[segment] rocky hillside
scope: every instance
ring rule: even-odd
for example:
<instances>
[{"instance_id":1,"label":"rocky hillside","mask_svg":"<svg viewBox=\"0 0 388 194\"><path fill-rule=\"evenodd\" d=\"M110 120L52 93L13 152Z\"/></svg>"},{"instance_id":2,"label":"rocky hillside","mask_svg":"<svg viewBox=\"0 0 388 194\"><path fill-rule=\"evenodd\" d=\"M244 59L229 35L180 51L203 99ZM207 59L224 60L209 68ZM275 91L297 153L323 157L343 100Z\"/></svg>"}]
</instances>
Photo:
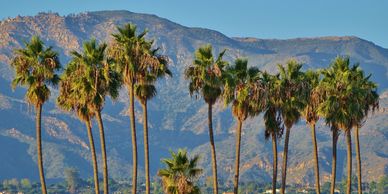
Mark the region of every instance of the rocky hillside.
<instances>
[{"instance_id":1,"label":"rocky hillside","mask_svg":"<svg viewBox=\"0 0 388 194\"><path fill-rule=\"evenodd\" d=\"M381 95L381 109L367 121L361 131L361 145L364 175L367 181L375 180L388 172L388 113L383 111L388 109L388 93L383 93L388 87L388 50L362 39L355 37L334 37L302 38L286 40L268 40L252 38L231 38L213 30L198 28L189 28L153 15L139 14L126 11L102 11L63 16L51 13L41 13L35 16L20 16L0 21L0 156L1 160L0 171L0 178L26 178L38 179L35 161L34 110L23 101L24 89L19 88L13 92L9 86L13 73L8 64L12 56L13 49L19 47L33 35L39 35L47 44L51 45L61 53L61 61L63 65L67 64L69 51L79 49L83 41L93 37L99 40L109 42L111 38L110 34L116 31L116 26L130 22L136 24L140 30L149 29L148 38L153 39L162 52L172 59L171 67L174 77L158 82L158 96L149 103L151 168L153 176L160 166L160 158L168 156L168 150L184 147L202 155L202 165L206 169L204 177L211 176L210 165L210 156L206 123L206 107L203 101L190 98L183 75L184 68L189 65L193 58L192 54L196 48L205 43L212 43L216 50L227 49L227 59L231 61L237 57L248 57L250 65L259 67L264 70L275 71L277 63L281 63L292 57L306 64L305 69L326 67L336 55L349 55L353 62L359 62L378 84ZM90 157L86 133L83 125L74 115L62 112L54 106L55 91L51 101L44 106L43 127L44 164L46 168L47 177L52 180L63 177L63 170L67 167L77 167L83 176L91 176ZM131 153L129 120L126 114L128 97L124 91L117 102L108 101L102 115L106 126L108 163L112 178L130 178ZM242 181L270 181L272 156L271 143L264 140L262 119L258 117L247 121L244 125L242 141ZM289 181L296 183L312 183L313 175L310 131L302 121L292 131L290 140L289 173ZM223 107L220 102L215 109L214 120L216 132L216 143L220 176L226 185L232 180L234 155L234 121L228 108ZM318 128L318 137L322 180L328 180L330 171L331 151L331 140L329 128L321 123ZM338 177L344 176L346 150L341 135L339 150ZM142 133L140 129L138 135L140 165L143 161ZM142 119L139 113L138 124L141 130ZM137 113L142 110L137 105ZM98 137L97 129L94 136Z\"/></svg>"}]
</instances>

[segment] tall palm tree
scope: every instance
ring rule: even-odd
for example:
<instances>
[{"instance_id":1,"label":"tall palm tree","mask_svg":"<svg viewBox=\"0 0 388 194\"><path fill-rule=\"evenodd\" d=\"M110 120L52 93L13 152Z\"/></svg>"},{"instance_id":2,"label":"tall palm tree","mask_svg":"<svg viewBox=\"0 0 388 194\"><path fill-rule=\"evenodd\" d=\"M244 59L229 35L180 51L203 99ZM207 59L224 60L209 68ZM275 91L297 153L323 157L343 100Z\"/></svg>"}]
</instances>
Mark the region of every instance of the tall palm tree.
<instances>
[{"instance_id":1,"label":"tall palm tree","mask_svg":"<svg viewBox=\"0 0 388 194\"><path fill-rule=\"evenodd\" d=\"M165 193L170 194L199 194L200 190L198 186L194 184L197 179L202 173L202 169L198 168L199 156L197 155L190 159L187 155L187 151L185 150L179 149L177 153L171 152L172 158L166 158L161 161L166 165L166 168L159 170L158 174L162 179L163 186Z\"/></svg>"},{"instance_id":2,"label":"tall palm tree","mask_svg":"<svg viewBox=\"0 0 388 194\"><path fill-rule=\"evenodd\" d=\"M352 157L351 136L351 130L353 123L353 114L358 112L358 108L356 99L354 96L360 95L352 81L353 77L352 69L350 66L349 58L338 57L331 63L329 68L323 71L324 76L319 86L324 99L320 105L318 110L321 116L325 118L327 124L331 124L333 131L333 162L332 187L331 192L334 192L335 178L335 165L334 151L336 151L336 142L338 138L338 128L344 131L346 137L347 149L347 164L348 168L347 177L347 188L346 193L350 194L351 192Z\"/></svg>"},{"instance_id":3,"label":"tall palm tree","mask_svg":"<svg viewBox=\"0 0 388 194\"><path fill-rule=\"evenodd\" d=\"M83 66L84 73L83 71L82 77L87 81L91 88L90 94L90 102L88 102L87 106L90 106L91 111L95 114L100 132L100 142L102 155L103 167L103 171L104 193L106 194L109 192L108 183L108 169L107 162L105 138L104 131L104 127L102 119L101 114L105 101L105 97L109 95L114 99L118 97L120 85L121 85L121 78L119 74L115 71L113 63L112 63L106 59L105 51L107 47L106 43L98 44L94 38L89 41L84 42L83 47L83 53L79 53L76 51L72 51L71 54L73 58L72 61L73 63L77 63Z\"/></svg>"},{"instance_id":4,"label":"tall palm tree","mask_svg":"<svg viewBox=\"0 0 388 194\"><path fill-rule=\"evenodd\" d=\"M238 192L239 173L240 159L241 135L242 126L248 115L255 110L253 110L251 104L252 89L260 78L260 71L254 67L248 68L248 62L246 59L242 59L238 58L235 62L234 66L228 66L226 70L224 78L225 84L223 96L226 104L232 103L232 110L233 116L237 119L236 140L236 152L235 165L234 188L234 193L237 194Z\"/></svg>"},{"instance_id":5,"label":"tall palm tree","mask_svg":"<svg viewBox=\"0 0 388 194\"><path fill-rule=\"evenodd\" d=\"M132 146L132 158L133 162L132 167L132 194L136 193L137 185L137 143L136 134L134 106L134 88L139 78L139 72L146 66L148 62L147 58L152 56L145 54L149 53L152 43L151 41L147 41L145 38L147 31L137 34L136 29L137 29L136 25L131 24L127 24L122 27L118 27L118 33L112 34L114 41L109 51L109 55L116 63L118 72L122 75L123 81L127 89L129 98L129 115L131 124Z\"/></svg>"},{"instance_id":6,"label":"tall palm tree","mask_svg":"<svg viewBox=\"0 0 388 194\"><path fill-rule=\"evenodd\" d=\"M59 94L57 101L58 106L64 110L69 111L74 111L77 115L80 120L85 123L87 130L89 142L90 149L92 157L92 161L94 178L94 189L96 194L100 193L99 192L98 167L93 136L92 132L91 119L95 116L94 112L91 107L91 103L93 96L93 85L90 81L88 76L84 76L86 71L87 66L82 63L78 63L75 61L71 61L67 66L64 72L61 77L60 87Z\"/></svg>"},{"instance_id":7,"label":"tall palm tree","mask_svg":"<svg viewBox=\"0 0 388 194\"><path fill-rule=\"evenodd\" d=\"M280 106L279 108L286 130L284 145L283 157L282 176L282 180L281 193L285 193L286 184L287 168L288 153L289 137L292 126L298 122L301 116L301 110L303 110L306 104L306 91L307 85L304 80L304 74L305 73L301 72L302 65L293 60L287 61L286 68L278 64L278 68L280 73L279 93L280 99Z\"/></svg>"},{"instance_id":8,"label":"tall palm tree","mask_svg":"<svg viewBox=\"0 0 388 194\"><path fill-rule=\"evenodd\" d=\"M41 185L41 190L43 194L47 193L44 174L41 137L41 122L42 106L49 98L51 93L48 85L56 86L60 80L56 73L61 67L59 60L58 53L53 50L52 47L46 47L39 37L33 36L30 41L25 43L25 48L15 50L14 54L15 56L11 62L11 66L15 71L15 77L12 83L12 88L14 89L19 85L27 87L26 98L27 102L34 105L36 112L36 137L38 165Z\"/></svg>"},{"instance_id":9,"label":"tall palm tree","mask_svg":"<svg viewBox=\"0 0 388 194\"><path fill-rule=\"evenodd\" d=\"M308 89L308 94L307 103L303 111L302 110L302 115L310 126L311 130L311 134L313 146L313 154L315 169L315 179L316 183L315 185L317 194L320 194L319 164L318 155L317 143L316 136L316 123L319 119L317 109L320 102L320 96L318 95L317 88L318 85L320 80L320 76L319 72L313 71L307 71L305 74L305 78L308 84L307 91Z\"/></svg>"},{"instance_id":10,"label":"tall palm tree","mask_svg":"<svg viewBox=\"0 0 388 194\"><path fill-rule=\"evenodd\" d=\"M225 52L225 50L218 54L218 57L215 59L212 52L212 47L209 43L209 45L205 45L196 50L195 54L195 58L192 65L191 65L186 69L185 74L186 79L190 80L189 87L190 95L200 95L208 105L208 121L209 139L210 143L212 160L213 182L213 193L218 194L217 171L217 167L216 150L214 140L212 118L212 109L217 100L221 96L223 85L222 79L222 75L225 65L228 63L222 59Z\"/></svg>"},{"instance_id":11,"label":"tall palm tree","mask_svg":"<svg viewBox=\"0 0 388 194\"><path fill-rule=\"evenodd\" d=\"M144 141L145 172L146 184L146 193L149 194L150 192L149 154L148 129L148 120L147 101L151 99L156 95L157 91L155 86L155 82L156 82L158 78L161 78L167 75L172 76L171 72L168 68L168 57L161 55L157 55L157 49L153 49L155 50L150 50L150 54L155 58L149 58L148 67L144 68L138 81L135 85L134 91L137 98L142 106L143 112L143 119Z\"/></svg>"},{"instance_id":12,"label":"tall palm tree","mask_svg":"<svg viewBox=\"0 0 388 194\"><path fill-rule=\"evenodd\" d=\"M273 161L273 166L272 189L272 194L276 194L277 177L278 163L277 143L278 139L282 137L283 131L283 127L281 117L278 106L279 97L278 93L279 75L271 75L265 72L264 71L262 81L265 87L266 93L264 105L264 111L265 133L265 139L267 140L271 137L272 141Z\"/></svg>"},{"instance_id":13,"label":"tall palm tree","mask_svg":"<svg viewBox=\"0 0 388 194\"><path fill-rule=\"evenodd\" d=\"M358 96L354 95L352 97L354 98L355 104L357 111L352 114L353 115L352 124L355 129L354 134L355 134L356 150L357 167L358 187L358 194L362 194L362 184L361 161L360 153L359 134L359 130L364 122L370 111L374 111L379 105L379 97L377 91L377 85L373 82L369 80L371 75L365 77L364 71L356 65L352 68L353 76L353 83L356 87L354 89L358 91L357 94L359 94Z\"/></svg>"}]
</instances>

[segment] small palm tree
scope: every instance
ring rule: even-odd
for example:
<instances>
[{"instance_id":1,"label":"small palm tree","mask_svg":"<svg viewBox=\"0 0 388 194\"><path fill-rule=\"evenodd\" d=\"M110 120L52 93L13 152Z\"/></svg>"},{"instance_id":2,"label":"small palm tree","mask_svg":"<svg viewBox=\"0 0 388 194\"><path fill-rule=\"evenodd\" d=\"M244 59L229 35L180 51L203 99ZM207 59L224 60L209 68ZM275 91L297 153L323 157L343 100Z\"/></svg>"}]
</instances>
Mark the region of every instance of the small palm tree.
<instances>
[{"instance_id":1,"label":"small palm tree","mask_svg":"<svg viewBox=\"0 0 388 194\"><path fill-rule=\"evenodd\" d=\"M293 60L287 62L286 68L280 65L278 67L280 74L279 87L280 105L279 110L286 129L283 155L282 178L282 182L281 193L285 194L286 183L287 169L288 151L289 137L292 126L298 122L301 116L301 110L303 110L306 105L306 89L308 85L304 80L304 74L305 73L301 72L302 65Z\"/></svg>"},{"instance_id":2,"label":"small palm tree","mask_svg":"<svg viewBox=\"0 0 388 194\"><path fill-rule=\"evenodd\" d=\"M199 194L200 190L198 186L194 184L195 182L203 171L201 168L198 168L199 156L197 155L190 159L187 155L187 151L185 150L179 149L177 153L171 152L172 158L168 158L161 160L167 167L158 171L158 176L162 177L162 182L165 193L170 194Z\"/></svg>"},{"instance_id":3,"label":"small palm tree","mask_svg":"<svg viewBox=\"0 0 388 194\"><path fill-rule=\"evenodd\" d=\"M213 181L213 193L218 194L217 171L217 167L216 150L214 140L212 118L212 109L217 100L221 96L223 85L222 78L222 74L227 63L222 58L225 52L225 50L218 54L218 56L215 60L212 53L212 45L205 45L196 50L195 54L195 58L192 65L187 68L185 72L186 79L190 80L189 87L190 95L201 95L205 101L208 105L208 125L211 150L212 161Z\"/></svg>"},{"instance_id":4,"label":"small palm tree","mask_svg":"<svg viewBox=\"0 0 388 194\"><path fill-rule=\"evenodd\" d=\"M56 72L61 68L58 56L58 53L53 50L52 47L45 47L44 43L37 36L33 36L30 41L25 43L25 48L14 50L15 57L12 59L11 66L15 71L15 77L12 83L12 88L14 89L19 85L27 87L26 98L27 102L34 105L36 112L36 136L38 165L41 185L41 190L43 194L47 193L44 174L41 137L41 122L42 106L49 98L51 93L48 85L56 86L59 82L59 78Z\"/></svg>"},{"instance_id":5,"label":"small palm tree","mask_svg":"<svg viewBox=\"0 0 388 194\"><path fill-rule=\"evenodd\" d=\"M153 42L145 40L146 30L139 34L136 33L137 25L127 24L122 27L118 27L118 33L112 34L114 41L109 51L109 55L116 63L118 72L122 75L123 81L127 89L129 98L129 115L131 124L132 146L132 158L133 162L132 167L132 193L135 194L137 187L137 143L136 134L134 106L134 97L135 93L134 91L135 85L139 79L139 75L143 68L148 65L149 61L151 61L147 59L154 57L148 54Z\"/></svg>"},{"instance_id":6,"label":"small palm tree","mask_svg":"<svg viewBox=\"0 0 388 194\"><path fill-rule=\"evenodd\" d=\"M138 81L135 85L134 91L137 98L142 106L143 112L143 119L144 141L145 172L146 184L146 193L149 194L150 192L150 186L149 163L149 158L148 125L148 119L147 102L155 96L157 92L155 85L154 85L158 78L161 78L167 75L172 76L171 72L168 68L168 57L161 55L157 55L157 49L153 49L155 50L150 50L150 54L155 58L148 58L149 62L147 68L143 68L143 71L141 72L141 76Z\"/></svg>"},{"instance_id":7,"label":"small palm tree","mask_svg":"<svg viewBox=\"0 0 388 194\"><path fill-rule=\"evenodd\" d=\"M320 79L320 75L319 72L313 71L307 71L305 74L305 78L308 84L307 91L308 92L307 103L303 111L302 110L302 115L310 126L313 146L313 155L315 168L316 194L320 194L319 163L318 156L318 152L316 136L316 123L319 119L318 112L317 108L318 108L320 101L320 97L317 91L317 87L319 83Z\"/></svg>"},{"instance_id":8,"label":"small palm tree","mask_svg":"<svg viewBox=\"0 0 388 194\"><path fill-rule=\"evenodd\" d=\"M73 57L72 62L77 63L83 66L84 73L81 75L87 83L91 88L89 96L91 98L87 105L95 115L97 120L100 131L100 138L102 155L103 167L104 192L105 194L109 192L108 183L108 172L104 127L102 119L101 114L105 101L105 97L109 95L114 99L118 97L120 85L121 85L121 78L119 74L115 71L112 63L106 59L105 51L107 47L106 43L98 44L94 38L92 40L84 42L83 47L83 53L79 53L76 51L72 51L71 53Z\"/></svg>"},{"instance_id":9,"label":"small palm tree","mask_svg":"<svg viewBox=\"0 0 388 194\"><path fill-rule=\"evenodd\" d=\"M92 132L91 119L95 116L93 109L91 108L92 94L93 91L91 83L84 75L86 66L82 64L71 61L67 66L61 78L59 94L57 101L58 106L62 109L66 111L75 111L79 119L85 123L87 130L89 142L90 149L92 157L94 180L95 187L94 188L96 194L100 193L99 192L99 187L98 172L97 159L95 149L94 140Z\"/></svg>"},{"instance_id":10,"label":"small palm tree","mask_svg":"<svg viewBox=\"0 0 388 194\"><path fill-rule=\"evenodd\" d=\"M236 152L235 165L234 188L234 193L237 194L238 192L239 171L240 161L241 133L243 123L246 119L248 115L256 113L258 111L253 109L252 104L252 96L258 94L253 94L252 88L257 87L257 83L260 79L260 71L254 67L248 68L248 61L244 59L237 58L234 66L228 66L226 70L224 78L225 84L223 96L226 104L232 103L232 110L233 116L237 119L236 140Z\"/></svg>"}]
</instances>

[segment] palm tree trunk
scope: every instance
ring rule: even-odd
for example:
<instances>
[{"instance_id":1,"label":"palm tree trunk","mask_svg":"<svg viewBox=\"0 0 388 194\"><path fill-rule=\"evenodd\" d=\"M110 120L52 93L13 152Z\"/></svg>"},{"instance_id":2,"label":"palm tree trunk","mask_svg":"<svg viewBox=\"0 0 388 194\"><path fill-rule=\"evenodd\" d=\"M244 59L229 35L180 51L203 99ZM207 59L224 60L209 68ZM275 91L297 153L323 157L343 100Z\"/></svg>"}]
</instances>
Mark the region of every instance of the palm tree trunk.
<instances>
[{"instance_id":1,"label":"palm tree trunk","mask_svg":"<svg viewBox=\"0 0 388 194\"><path fill-rule=\"evenodd\" d=\"M39 103L36 107L36 137L38 161L38 165L40 178L41 186L41 190L43 194L47 194L45 179L44 173L43 162L42 150L41 133L41 119L42 105L40 104Z\"/></svg>"},{"instance_id":2,"label":"palm tree trunk","mask_svg":"<svg viewBox=\"0 0 388 194\"><path fill-rule=\"evenodd\" d=\"M351 193L351 189L352 169L352 155L351 138L351 129L348 129L346 132L347 150L347 166L348 170L347 177L347 192L345 193L349 194Z\"/></svg>"},{"instance_id":3,"label":"palm tree trunk","mask_svg":"<svg viewBox=\"0 0 388 194\"><path fill-rule=\"evenodd\" d=\"M98 172L98 168L96 154L95 149L93 136L91 126L90 120L89 118L86 122L87 131L90 145L90 148L92 156L93 170L94 178L95 190L95 194L99 194L99 185Z\"/></svg>"},{"instance_id":4,"label":"palm tree trunk","mask_svg":"<svg viewBox=\"0 0 388 194\"><path fill-rule=\"evenodd\" d=\"M106 148L105 141L104 128L100 111L97 111L96 117L97 117L98 124L100 132L100 138L102 155L103 167L103 174L104 190L104 194L108 194L109 193L108 180L108 168L107 163Z\"/></svg>"},{"instance_id":5,"label":"palm tree trunk","mask_svg":"<svg viewBox=\"0 0 388 194\"><path fill-rule=\"evenodd\" d=\"M213 179L213 192L214 194L218 194L218 184L217 179L218 181L217 174L217 166L216 153L214 139L213 133L212 118L212 105L210 102L208 105L208 123L210 143L211 147L212 161Z\"/></svg>"},{"instance_id":6,"label":"palm tree trunk","mask_svg":"<svg viewBox=\"0 0 388 194\"><path fill-rule=\"evenodd\" d=\"M314 159L315 167L315 171L316 189L316 193L319 194L320 194L320 185L319 166L318 151L317 147L316 134L315 123L311 124L311 131L312 135L313 149Z\"/></svg>"},{"instance_id":7,"label":"palm tree trunk","mask_svg":"<svg viewBox=\"0 0 388 194\"><path fill-rule=\"evenodd\" d=\"M330 193L333 194L334 194L335 190L336 178L336 167L337 151L337 147L338 133L338 129L334 128L332 130L332 165L331 182L331 188Z\"/></svg>"},{"instance_id":8,"label":"palm tree trunk","mask_svg":"<svg viewBox=\"0 0 388 194\"><path fill-rule=\"evenodd\" d=\"M284 194L285 192L286 185L287 167L288 149L289 139L290 131L290 127L287 127L286 130L285 142L283 154L283 158L282 175L282 180L281 193Z\"/></svg>"},{"instance_id":9,"label":"palm tree trunk","mask_svg":"<svg viewBox=\"0 0 388 194\"><path fill-rule=\"evenodd\" d=\"M137 148L136 131L135 122L134 103L134 86L135 85L131 84L128 89L129 91L129 97L130 101L129 106L129 110L131 126L132 144L132 158L133 162L132 169L133 167L132 174L132 194L135 194L137 190Z\"/></svg>"},{"instance_id":10,"label":"palm tree trunk","mask_svg":"<svg viewBox=\"0 0 388 194\"><path fill-rule=\"evenodd\" d=\"M357 164L358 178L358 193L361 194L362 194L362 180L361 163L360 149L359 140L359 128L357 125L355 132L356 149Z\"/></svg>"},{"instance_id":11,"label":"palm tree trunk","mask_svg":"<svg viewBox=\"0 0 388 194\"><path fill-rule=\"evenodd\" d=\"M272 189L272 193L275 194L276 194L277 175L277 154L278 156L277 149L277 137L275 133L273 134L272 135L272 141L273 157L273 172Z\"/></svg>"},{"instance_id":12,"label":"palm tree trunk","mask_svg":"<svg viewBox=\"0 0 388 194\"><path fill-rule=\"evenodd\" d=\"M144 152L145 170L146 188L146 194L149 194L150 192L150 185L149 166L149 151L148 132L148 125L147 106L147 100L143 100L145 101L142 101L143 114L143 118L144 142Z\"/></svg>"},{"instance_id":13,"label":"palm tree trunk","mask_svg":"<svg viewBox=\"0 0 388 194\"><path fill-rule=\"evenodd\" d=\"M241 135L242 123L243 121L239 119L238 120L238 124L236 134L236 151L235 168L234 186L234 194L238 194L238 190L239 174L240 156L241 139Z\"/></svg>"}]
</instances>

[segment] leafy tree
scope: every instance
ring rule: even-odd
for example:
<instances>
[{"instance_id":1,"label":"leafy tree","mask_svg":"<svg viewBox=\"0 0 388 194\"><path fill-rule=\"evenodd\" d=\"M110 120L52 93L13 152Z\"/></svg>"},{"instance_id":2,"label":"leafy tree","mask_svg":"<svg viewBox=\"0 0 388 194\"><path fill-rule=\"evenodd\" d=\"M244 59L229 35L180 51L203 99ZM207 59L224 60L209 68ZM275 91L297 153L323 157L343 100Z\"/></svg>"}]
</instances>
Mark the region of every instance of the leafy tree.
<instances>
[{"instance_id":1,"label":"leafy tree","mask_svg":"<svg viewBox=\"0 0 388 194\"><path fill-rule=\"evenodd\" d=\"M68 192L72 194L77 193L77 191L81 183L81 181L79 173L75 168L66 168L64 172L65 178L65 179L67 186Z\"/></svg>"},{"instance_id":2,"label":"leafy tree","mask_svg":"<svg viewBox=\"0 0 388 194\"><path fill-rule=\"evenodd\" d=\"M21 178L20 184L23 189L23 190L27 191L31 189L32 187L30 180L26 178L22 179Z\"/></svg>"},{"instance_id":3,"label":"leafy tree","mask_svg":"<svg viewBox=\"0 0 388 194\"><path fill-rule=\"evenodd\" d=\"M330 182L326 182L322 185L321 190L321 192L324 193L330 193L330 184L331 186Z\"/></svg>"},{"instance_id":4,"label":"leafy tree","mask_svg":"<svg viewBox=\"0 0 388 194\"><path fill-rule=\"evenodd\" d=\"M257 111L253 109L251 98L255 92L252 89L256 87L258 82L260 78L260 71L256 68L252 67L248 68L248 60L238 58L233 66L227 66L224 79L225 83L224 92L224 100L226 104L232 103L232 112L237 121L236 138L236 152L235 165L234 188L234 193L237 194L238 192L239 171L240 161L241 133L243 121L245 121L248 115L253 114L253 115L257 114Z\"/></svg>"},{"instance_id":5,"label":"leafy tree","mask_svg":"<svg viewBox=\"0 0 388 194\"><path fill-rule=\"evenodd\" d=\"M369 185L369 193L372 194L376 194L377 190L377 183L374 181L372 181Z\"/></svg>"},{"instance_id":6,"label":"leafy tree","mask_svg":"<svg viewBox=\"0 0 388 194\"><path fill-rule=\"evenodd\" d=\"M16 178L12 178L12 179L4 181L3 183L6 189L10 190L11 192L15 192L19 191L20 187L20 183L19 182Z\"/></svg>"},{"instance_id":7,"label":"leafy tree","mask_svg":"<svg viewBox=\"0 0 388 194\"><path fill-rule=\"evenodd\" d=\"M127 89L129 98L129 115L131 123L132 145L132 158L133 162L132 167L132 193L135 194L137 186L137 144L135 123L134 102L134 97L135 93L134 91L135 85L139 79L140 72L148 65L150 60L153 61L153 56L148 54L152 44L152 42L146 40L145 37L147 31L143 31L142 33L138 34L136 32L137 26L131 24L127 24L122 27L118 27L118 33L112 34L114 41L109 51L109 55L115 62L117 66L117 71L122 75L123 81Z\"/></svg>"},{"instance_id":8,"label":"leafy tree","mask_svg":"<svg viewBox=\"0 0 388 194\"><path fill-rule=\"evenodd\" d=\"M199 156L197 155L190 159L187 155L187 151L179 148L178 152L171 152L171 158L166 158L162 160L166 167L166 168L158 170L158 174L162 179L162 183L164 188L164 192L168 194L195 194L200 193L200 189L195 183L195 182L203 170L197 167L198 166Z\"/></svg>"},{"instance_id":9,"label":"leafy tree","mask_svg":"<svg viewBox=\"0 0 388 194\"><path fill-rule=\"evenodd\" d=\"M279 89L280 103L279 110L284 124L286 129L283 157L282 178L282 182L281 193L285 193L287 171L288 149L290 131L293 125L297 123L300 119L302 111L306 105L306 97L308 85L304 80L304 73L301 71L302 65L293 60L287 61L286 67L278 65L279 73L280 71Z\"/></svg>"},{"instance_id":10,"label":"leafy tree","mask_svg":"<svg viewBox=\"0 0 388 194\"><path fill-rule=\"evenodd\" d=\"M27 91L25 96L28 103L34 105L36 112L36 137L38 165L41 185L41 190L43 194L47 193L44 173L42 152L41 131L41 122L42 106L49 98L51 93L50 92L49 85L56 86L59 80L59 76L55 73L61 68L59 60L58 53L53 50L52 47L46 47L42 41L37 36L33 36L30 41L25 43L25 48L15 50L14 54L15 56L11 62L11 66L15 71L15 77L12 83L12 88L14 89L19 85L27 87Z\"/></svg>"},{"instance_id":11,"label":"leafy tree","mask_svg":"<svg viewBox=\"0 0 388 194\"><path fill-rule=\"evenodd\" d=\"M388 193L388 176L386 175L384 175L384 176L380 178L379 182L377 184L377 191L379 194Z\"/></svg>"},{"instance_id":12,"label":"leafy tree","mask_svg":"<svg viewBox=\"0 0 388 194\"><path fill-rule=\"evenodd\" d=\"M135 86L134 90L136 98L139 100L143 110L143 115L144 145L145 167L146 189L146 193L149 194L150 192L150 186L149 163L149 153L148 130L148 119L147 102L155 96L157 92L155 84L158 78L161 78L167 75L171 76L171 72L168 68L168 60L166 56L156 54L157 49L153 50L150 50L150 53L145 53L152 58L148 58L147 67L143 68L140 74L139 79Z\"/></svg>"},{"instance_id":13,"label":"leafy tree","mask_svg":"<svg viewBox=\"0 0 388 194\"><path fill-rule=\"evenodd\" d=\"M201 96L208 105L208 125L212 160L213 182L213 193L218 194L217 171L217 167L216 150L214 140L212 118L212 110L213 106L221 95L223 86L222 78L222 74L227 63L222 58L225 52L225 50L218 54L218 57L215 59L212 52L212 45L205 45L196 50L195 54L195 58L192 65L191 65L186 69L185 74L186 79L190 80L189 87L190 95Z\"/></svg>"}]
</instances>

